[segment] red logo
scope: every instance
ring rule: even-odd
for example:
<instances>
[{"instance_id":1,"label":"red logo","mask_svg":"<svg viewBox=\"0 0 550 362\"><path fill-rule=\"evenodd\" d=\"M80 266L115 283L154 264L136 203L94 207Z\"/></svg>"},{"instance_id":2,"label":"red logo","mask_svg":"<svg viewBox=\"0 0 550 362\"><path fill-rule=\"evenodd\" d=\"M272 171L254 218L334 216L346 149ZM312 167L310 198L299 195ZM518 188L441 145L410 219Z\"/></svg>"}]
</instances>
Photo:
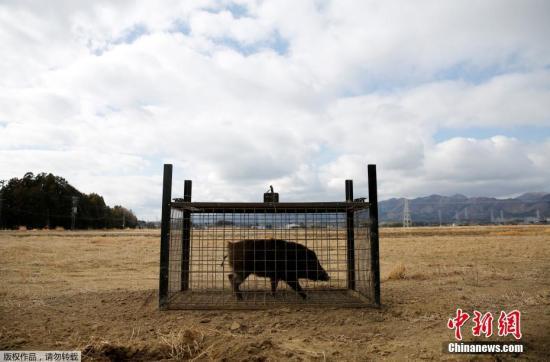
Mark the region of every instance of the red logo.
<instances>
[{"instance_id":1,"label":"red logo","mask_svg":"<svg viewBox=\"0 0 550 362\"><path fill-rule=\"evenodd\" d=\"M470 317L467 313L463 313L461 309L457 309L456 317L452 319L449 319L447 325L449 329L455 329L455 338L458 340L462 340L461 328L464 324Z\"/></svg>"},{"instance_id":2,"label":"red logo","mask_svg":"<svg viewBox=\"0 0 550 362\"><path fill-rule=\"evenodd\" d=\"M522 335L521 330L520 322L521 312L518 310L513 310L507 314L503 311L501 311L500 316L498 320L498 336L506 336L512 334L516 339L520 339Z\"/></svg>"},{"instance_id":3,"label":"red logo","mask_svg":"<svg viewBox=\"0 0 550 362\"><path fill-rule=\"evenodd\" d=\"M518 310L514 310L508 313L501 311L498 320L498 336L505 336L512 335L518 340L522 338L521 329L521 312ZM493 334L493 323L494 319L491 312L487 312L484 314L476 310L473 311L474 316L472 319L473 324L472 331L472 336L479 336L483 335L487 338ZM471 316L468 313L464 312L460 308L456 310L456 317L448 319L447 326L450 329L454 329L455 339L458 340L462 340L462 336L461 329Z\"/></svg>"},{"instance_id":4,"label":"red logo","mask_svg":"<svg viewBox=\"0 0 550 362\"><path fill-rule=\"evenodd\" d=\"M476 324L472 329L472 334L475 336L479 336L482 334L484 334L486 338L491 336L493 332L493 318L492 313L488 312L483 315L478 311L474 309L474 317L472 321Z\"/></svg>"}]
</instances>

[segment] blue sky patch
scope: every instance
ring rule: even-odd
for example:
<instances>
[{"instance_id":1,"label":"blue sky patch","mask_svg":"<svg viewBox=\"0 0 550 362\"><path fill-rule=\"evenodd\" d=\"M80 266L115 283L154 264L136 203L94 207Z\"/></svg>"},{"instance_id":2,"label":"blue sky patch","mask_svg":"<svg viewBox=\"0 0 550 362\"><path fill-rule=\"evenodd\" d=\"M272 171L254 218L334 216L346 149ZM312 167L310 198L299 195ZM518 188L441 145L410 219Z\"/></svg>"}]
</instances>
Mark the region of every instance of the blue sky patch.
<instances>
[{"instance_id":1,"label":"blue sky patch","mask_svg":"<svg viewBox=\"0 0 550 362\"><path fill-rule=\"evenodd\" d=\"M459 80L476 85L481 84L495 77L512 72L516 72L524 70L521 66L521 63L519 57L516 53L511 53L505 60L498 64L482 67L474 65L467 61L462 61L451 66L436 72L434 77L436 81L455 80Z\"/></svg>"},{"instance_id":2,"label":"blue sky patch","mask_svg":"<svg viewBox=\"0 0 550 362\"><path fill-rule=\"evenodd\" d=\"M314 165L319 166L327 164L334 161L338 158L339 154L339 153L329 147L325 145L321 145L319 151L313 156L312 161Z\"/></svg>"},{"instance_id":3,"label":"blue sky patch","mask_svg":"<svg viewBox=\"0 0 550 362\"><path fill-rule=\"evenodd\" d=\"M272 48L280 55L284 55L288 53L289 49L289 44L288 40L282 37L279 32L276 31L273 36L271 42Z\"/></svg>"},{"instance_id":4,"label":"blue sky patch","mask_svg":"<svg viewBox=\"0 0 550 362\"><path fill-rule=\"evenodd\" d=\"M131 44L141 37L149 33L147 28L145 25L138 23L127 29L123 33L120 37L107 41L99 47L94 47L93 43L89 40L87 45L91 53L97 56L101 56L104 52L110 50L114 45L125 44Z\"/></svg>"},{"instance_id":5,"label":"blue sky patch","mask_svg":"<svg viewBox=\"0 0 550 362\"><path fill-rule=\"evenodd\" d=\"M237 19L240 18L249 16L248 15L248 10L246 6L239 4L234 3L230 3L224 10L231 12L232 16Z\"/></svg>"},{"instance_id":6,"label":"blue sky patch","mask_svg":"<svg viewBox=\"0 0 550 362\"><path fill-rule=\"evenodd\" d=\"M135 25L125 31L123 35L118 39L113 42L116 44L122 44L120 43L130 44L142 36L147 34L149 32L148 31L145 25L141 24L135 24Z\"/></svg>"},{"instance_id":7,"label":"blue sky patch","mask_svg":"<svg viewBox=\"0 0 550 362\"><path fill-rule=\"evenodd\" d=\"M529 142L540 142L550 138L550 127L524 126L517 126L515 127L480 127L458 128L440 128L433 136L435 141L439 143L456 137L480 139L486 139L498 135L510 137L513 137L519 140Z\"/></svg>"},{"instance_id":8,"label":"blue sky patch","mask_svg":"<svg viewBox=\"0 0 550 362\"><path fill-rule=\"evenodd\" d=\"M245 44L235 39L229 37L225 37L220 39L212 39L215 43L223 46L228 47L244 55L250 55L261 51L267 48L273 49L278 55L284 56L288 52L289 44L287 40L281 37L277 31L269 40L261 41L250 44Z\"/></svg>"},{"instance_id":9,"label":"blue sky patch","mask_svg":"<svg viewBox=\"0 0 550 362\"><path fill-rule=\"evenodd\" d=\"M178 19L173 22L173 23L169 31L171 33L181 33L187 36L188 35L190 34L190 27L188 23L182 19Z\"/></svg>"}]
</instances>

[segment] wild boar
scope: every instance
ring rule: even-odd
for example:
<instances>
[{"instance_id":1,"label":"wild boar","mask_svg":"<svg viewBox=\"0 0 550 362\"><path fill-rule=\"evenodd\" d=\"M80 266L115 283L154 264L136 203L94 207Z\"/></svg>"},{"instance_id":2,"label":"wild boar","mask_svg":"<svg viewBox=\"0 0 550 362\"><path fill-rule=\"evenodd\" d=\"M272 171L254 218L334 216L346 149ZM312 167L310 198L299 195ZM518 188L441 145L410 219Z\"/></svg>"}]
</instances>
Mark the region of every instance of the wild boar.
<instances>
[{"instance_id":1,"label":"wild boar","mask_svg":"<svg viewBox=\"0 0 550 362\"><path fill-rule=\"evenodd\" d=\"M240 301L243 293L238 288L250 274L254 274L261 277L269 278L271 282L271 294L275 295L278 282L283 280L304 299L308 298L300 285L298 279L304 278L316 281L326 281L330 279L328 274L323 268L314 252L303 245L294 242L278 239L251 239L234 242L228 242L227 251L228 262L234 272L228 275L233 292Z\"/></svg>"}]
</instances>

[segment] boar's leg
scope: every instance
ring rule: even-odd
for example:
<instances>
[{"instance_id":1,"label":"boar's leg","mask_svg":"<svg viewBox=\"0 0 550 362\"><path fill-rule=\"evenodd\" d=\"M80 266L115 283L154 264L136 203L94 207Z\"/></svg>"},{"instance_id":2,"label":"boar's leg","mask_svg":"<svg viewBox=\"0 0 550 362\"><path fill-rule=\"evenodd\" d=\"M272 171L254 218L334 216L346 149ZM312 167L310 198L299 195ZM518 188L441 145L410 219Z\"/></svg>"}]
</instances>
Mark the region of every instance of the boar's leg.
<instances>
[{"instance_id":1,"label":"boar's leg","mask_svg":"<svg viewBox=\"0 0 550 362\"><path fill-rule=\"evenodd\" d=\"M236 296L238 300L243 300L242 293L239 288L239 287L250 274L251 273L244 272L244 274L242 274L238 272L234 272L230 274L229 273L228 277L232 287L233 292Z\"/></svg>"},{"instance_id":2,"label":"boar's leg","mask_svg":"<svg viewBox=\"0 0 550 362\"><path fill-rule=\"evenodd\" d=\"M243 300L242 293L239 289L240 284L243 282L246 277L241 276L239 273L235 272L228 275L229 280L231 284L233 293L235 294L238 300Z\"/></svg>"},{"instance_id":3,"label":"boar's leg","mask_svg":"<svg viewBox=\"0 0 550 362\"><path fill-rule=\"evenodd\" d=\"M304 300L307 299L307 295L303 290L297 279L293 279L291 280L287 280L287 284L303 298Z\"/></svg>"},{"instance_id":4,"label":"boar's leg","mask_svg":"<svg viewBox=\"0 0 550 362\"><path fill-rule=\"evenodd\" d=\"M278 280L276 277L272 277L270 278L271 284L271 295L274 296L275 296L276 288L277 288Z\"/></svg>"}]
</instances>

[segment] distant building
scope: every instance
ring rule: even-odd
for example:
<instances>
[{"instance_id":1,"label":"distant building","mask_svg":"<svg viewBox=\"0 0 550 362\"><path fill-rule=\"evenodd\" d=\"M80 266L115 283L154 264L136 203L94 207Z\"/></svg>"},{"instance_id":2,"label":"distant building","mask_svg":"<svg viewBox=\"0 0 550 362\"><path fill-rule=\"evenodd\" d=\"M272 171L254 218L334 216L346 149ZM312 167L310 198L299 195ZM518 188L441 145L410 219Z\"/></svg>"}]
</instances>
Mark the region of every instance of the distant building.
<instances>
[{"instance_id":1,"label":"distant building","mask_svg":"<svg viewBox=\"0 0 550 362\"><path fill-rule=\"evenodd\" d=\"M301 225L293 223L290 223L285 226L286 229L298 229L302 227Z\"/></svg>"}]
</instances>

